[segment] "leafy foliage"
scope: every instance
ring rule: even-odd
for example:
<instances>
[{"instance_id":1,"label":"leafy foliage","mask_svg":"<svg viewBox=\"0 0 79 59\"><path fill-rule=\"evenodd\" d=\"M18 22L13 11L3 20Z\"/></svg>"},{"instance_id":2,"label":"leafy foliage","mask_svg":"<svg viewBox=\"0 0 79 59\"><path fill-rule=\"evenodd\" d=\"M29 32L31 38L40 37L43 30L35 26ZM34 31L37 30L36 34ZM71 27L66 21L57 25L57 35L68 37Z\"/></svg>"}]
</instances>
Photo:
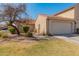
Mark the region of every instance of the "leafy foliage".
<instances>
[{"instance_id":1,"label":"leafy foliage","mask_svg":"<svg viewBox=\"0 0 79 59\"><path fill-rule=\"evenodd\" d=\"M23 30L26 34L29 30L29 27L27 26L23 26Z\"/></svg>"},{"instance_id":2,"label":"leafy foliage","mask_svg":"<svg viewBox=\"0 0 79 59\"><path fill-rule=\"evenodd\" d=\"M18 28L12 25L18 19L22 19L22 16L21 15L26 12L26 5L25 4L16 4L16 5L15 4L2 4L2 8L1 8L2 13L0 14L2 16L2 18L4 18L7 19L7 21L9 21L9 24L8 25L13 26L15 29L12 28L12 29L10 29L10 31L13 34L16 29L16 32L18 35L20 35L20 32ZM27 13L26 13L27 16ZM2 8L4 8L2 9Z\"/></svg>"},{"instance_id":3,"label":"leafy foliage","mask_svg":"<svg viewBox=\"0 0 79 59\"><path fill-rule=\"evenodd\" d=\"M8 30L9 30L11 34L15 34L16 32L15 28L11 27L10 25L8 28Z\"/></svg>"}]
</instances>

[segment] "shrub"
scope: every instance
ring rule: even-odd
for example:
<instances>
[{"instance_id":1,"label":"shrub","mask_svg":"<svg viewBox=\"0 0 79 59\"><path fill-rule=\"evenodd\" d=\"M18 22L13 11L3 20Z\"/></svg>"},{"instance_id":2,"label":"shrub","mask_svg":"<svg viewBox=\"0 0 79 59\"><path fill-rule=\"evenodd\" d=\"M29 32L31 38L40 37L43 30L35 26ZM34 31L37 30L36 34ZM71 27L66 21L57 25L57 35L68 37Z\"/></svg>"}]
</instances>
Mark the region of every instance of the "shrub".
<instances>
[{"instance_id":1,"label":"shrub","mask_svg":"<svg viewBox=\"0 0 79 59\"><path fill-rule=\"evenodd\" d=\"M27 34L28 37L33 37L33 33L29 32Z\"/></svg>"},{"instance_id":2,"label":"shrub","mask_svg":"<svg viewBox=\"0 0 79 59\"><path fill-rule=\"evenodd\" d=\"M8 28L8 30L9 30L11 34L15 34L16 32L15 28L11 27L10 25Z\"/></svg>"},{"instance_id":3,"label":"shrub","mask_svg":"<svg viewBox=\"0 0 79 59\"><path fill-rule=\"evenodd\" d=\"M26 34L29 30L29 27L27 26L23 26L23 30Z\"/></svg>"}]
</instances>

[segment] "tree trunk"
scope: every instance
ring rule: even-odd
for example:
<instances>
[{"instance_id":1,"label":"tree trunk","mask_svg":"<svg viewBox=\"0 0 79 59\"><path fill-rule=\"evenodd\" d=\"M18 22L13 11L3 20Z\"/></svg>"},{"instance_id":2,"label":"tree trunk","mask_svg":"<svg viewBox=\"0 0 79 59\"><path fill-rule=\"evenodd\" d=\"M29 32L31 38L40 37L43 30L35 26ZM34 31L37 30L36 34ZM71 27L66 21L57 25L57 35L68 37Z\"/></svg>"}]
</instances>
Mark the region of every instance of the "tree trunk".
<instances>
[{"instance_id":1,"label":"tree trunk","mask_svg":"<svg viewBox=\"0 0 79 59\"><path fill-rule=\"evenodd\" d=\"M20 35L20 32L17 27L11 24L12 27L14 27L18 35Z\"/></svg>"}]
</instances>

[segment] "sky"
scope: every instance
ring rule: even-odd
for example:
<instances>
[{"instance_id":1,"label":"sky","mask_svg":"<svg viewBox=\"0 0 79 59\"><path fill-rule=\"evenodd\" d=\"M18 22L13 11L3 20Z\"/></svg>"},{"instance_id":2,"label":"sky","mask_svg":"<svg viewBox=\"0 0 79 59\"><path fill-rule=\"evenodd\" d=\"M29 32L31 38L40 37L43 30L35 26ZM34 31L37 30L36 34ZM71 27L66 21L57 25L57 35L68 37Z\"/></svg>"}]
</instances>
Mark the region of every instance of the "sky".
<instances>
[{"instance_id":1,"label":"sky","mask_svg":"<svg viewBox=\"0 0 79 59\"><path fill-rule=\"evenodd\" d=\"M31 19L36 19L39 14L43 14L52 15L62 11L66 9L75 5L75 3L28 3L27 6L27 12L29 15L29 17L33 18Z\"/></svg>"}]
</instances>

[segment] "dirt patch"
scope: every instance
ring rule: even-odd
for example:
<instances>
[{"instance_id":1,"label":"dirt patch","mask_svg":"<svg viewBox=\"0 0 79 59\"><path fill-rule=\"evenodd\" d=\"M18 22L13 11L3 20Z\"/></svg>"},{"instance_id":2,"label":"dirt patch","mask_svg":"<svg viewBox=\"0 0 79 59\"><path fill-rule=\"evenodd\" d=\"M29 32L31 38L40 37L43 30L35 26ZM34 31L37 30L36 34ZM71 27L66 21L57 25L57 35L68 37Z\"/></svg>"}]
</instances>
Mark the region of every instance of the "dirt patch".
<instances>
[{"instance_id":1,"label":"dirt patch","mask_svg":"<svg viewBox=\"0 0 79 59\"><path fill-rule=\"evenodd\" d=\"M14 42L23 44L24 43L30 44L33 43L31 44L36 43L37 43L37 40L35 38L31 37L18 36L11 36L13 37L5 38L0 38L0 45L3 44L9 43L10 42Z\"/></svg>"}]
</instances>

